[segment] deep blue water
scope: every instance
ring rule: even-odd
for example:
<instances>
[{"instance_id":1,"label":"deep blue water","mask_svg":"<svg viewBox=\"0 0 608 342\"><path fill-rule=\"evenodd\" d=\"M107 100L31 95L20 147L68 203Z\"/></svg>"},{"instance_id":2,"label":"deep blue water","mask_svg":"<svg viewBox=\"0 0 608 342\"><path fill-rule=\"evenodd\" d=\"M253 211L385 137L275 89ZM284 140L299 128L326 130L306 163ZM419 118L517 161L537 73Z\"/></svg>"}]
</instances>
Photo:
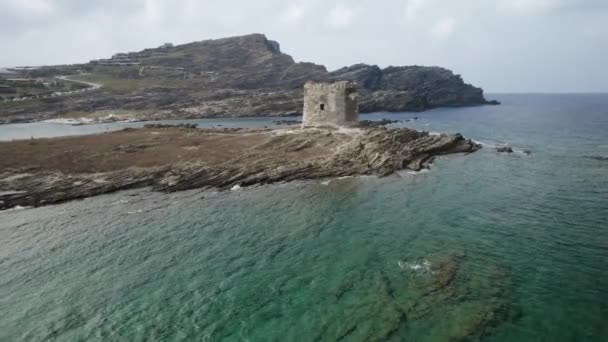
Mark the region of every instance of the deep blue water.
<instances>
[{"instance_id":1,"label":"deep blue water","mask_svg":"<svg viewBox=\"0 0 608 342\"><path fill-rule=\"evenodd\" d=\"M402 124L434 132L459 132L484 144L484 150L471 155L440 157L429 172L414 174L406 172L384 178L365 177L271 185L227 192L193 191L167 195L142 190L118 193L55 206L0 212L0 340L83 340L332 341L406 340L413 341L481 340L486 341L608 341L608 159L608 95L496 95L503 105L439 110L422 113L376 113L364 118L420 119ZM491 146L509 144L517 151L512 154L497 154Z\"/></svg>"}]
</instances>

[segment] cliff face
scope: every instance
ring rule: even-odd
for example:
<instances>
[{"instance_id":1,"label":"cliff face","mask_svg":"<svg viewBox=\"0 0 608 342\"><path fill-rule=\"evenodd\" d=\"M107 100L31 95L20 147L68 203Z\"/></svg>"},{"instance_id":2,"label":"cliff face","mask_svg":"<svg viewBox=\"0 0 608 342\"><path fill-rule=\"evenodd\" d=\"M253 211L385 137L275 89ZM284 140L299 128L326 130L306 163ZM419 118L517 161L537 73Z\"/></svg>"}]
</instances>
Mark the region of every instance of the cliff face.
<instances>
[{"instance_id":1,"label":"cliff face","mask_svg":"<svg viewBox=\"0 0 608 342\"><path fill-rule=\"evenodd\" d=\"M390 111L421 111L438 107L470 106L488 104L481 89L465 83L460 76L440 67L411 66L380 68L374 65L358 64L330 72L324 66L311 63L296 63L292 57L281 52L279 44L260 34L196 42L183 45L150 49L128 54L130 58L142 64L137 66L103 66L83 65L93 71L80 77L106 85L101 91L74 96L6 104L0 102L0 122L34 121L78 113L95 113L118 110L132 111L135 119L171 119L213 117L268 116L302 114L302 87L306 81L328 81L351 80L359 83L361 112Z\"/></svg>"},{"instance_id":2,"label":"cliff face","mask_svg":"<svg viewBox=\"0 0 608 342\"><path fill-rule=\"evenodd\" d=\"M363 112L382 111L419 111L437 107L452 107L482 105L488 103L483 95L483 89L464 83L460 75L455 75L449 70L438 67L408 66L402 67L389 67L381 70L378 66L371 66L362 64L340 69L330 73L330 79L345 79L357 81L363 90L363 94L361 107Z\"/></svg>"},{"instance_id":3,"label":"cliff face","mask_svg":"<svg viewBox=\"0 0 608 342\"><path fill-rule=\"evenodd\" d=\"M263 34L252 35L193 43L173 48L172 53L182 55L180 59L171 59L148 62L176 66L185 67L193 73L214 73L215 77L209 80L200 80L208 87L227 89L301 89L305 81L331 81L348 80L357 81L364 94L363 111L378 111L382 110L395 111L423 110L436 107L449 106L466 106L486 104L482 89L464 83L461 77L444 68L415 66L380 68L374 65L358 64L330 72L323 66L311 63L296 63L292 57L281 52L279 44L267 39Z\"/></svg>"}]
</instances>

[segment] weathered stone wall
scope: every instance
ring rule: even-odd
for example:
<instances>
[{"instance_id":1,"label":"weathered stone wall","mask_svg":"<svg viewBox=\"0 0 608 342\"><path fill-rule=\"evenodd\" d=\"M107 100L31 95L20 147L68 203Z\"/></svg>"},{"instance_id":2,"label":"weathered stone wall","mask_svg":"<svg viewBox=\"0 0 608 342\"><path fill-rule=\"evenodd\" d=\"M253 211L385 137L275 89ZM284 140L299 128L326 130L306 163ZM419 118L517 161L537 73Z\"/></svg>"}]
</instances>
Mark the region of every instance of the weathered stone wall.
<instances>
[{"instance_id":1,"label":"weathered stone wall","mask_svg":"<svg viewBox=\"0 0 608 342\"><path fill-rule=\"evenodd\" d=\"M358 120L358 102L357 83L349 81L342 81L334 83L321 83L309 82L304 85L304 94L303 127L320 126L351 126L357 124Z\"/></svg>"}]
</instances>

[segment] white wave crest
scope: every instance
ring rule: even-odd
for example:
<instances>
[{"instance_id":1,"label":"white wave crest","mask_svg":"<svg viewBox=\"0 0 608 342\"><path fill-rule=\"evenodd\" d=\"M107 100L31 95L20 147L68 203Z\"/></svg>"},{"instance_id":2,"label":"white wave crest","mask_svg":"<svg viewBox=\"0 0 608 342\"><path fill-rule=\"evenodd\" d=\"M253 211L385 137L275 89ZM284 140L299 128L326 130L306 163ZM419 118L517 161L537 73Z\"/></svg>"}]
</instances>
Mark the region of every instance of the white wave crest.
<instances>
[{"instance_id":1,"label":"white wave crest","mask_svg":"<svg viewBox=\"0 0 608 342\"><path fill-rule=\"evenodd\" d=\"M430 261L426 259L422 259L415 262L408 262L398 261L398 265L402 270L407 271L411 271L415 273L420 274L433 273L431 269L432 265Z\"/></svg>"},{"instance_id":2,"label":"white wave crest","mask_svg":"<svg viewBox=\"0 0 608 342\"><path fill-rule=\"evenodd\" d=\"M507 144L501 143L493 143L475 140L472 140L473 142L486 148L495 149L503 147L511 147L513 151L513 153L523 155L530 155L532 151L525 149L519 149Z\"/></svg>"},{"instance_id":3,"label":"white wave crest","mask_svg":"<svg viewBox=\"0 0 608 342\"><path fill-rule=\"evenodd\" d=\"M410 170L406 171L407 174L414 175L418 175L431 172L430 171L430 169L427 169L425 168L418 171L416 171Z\"/></svg>"},{"instance_id":4,"label":"white wave crest","mask_svg":"<svg viewBox=\"0 0 608 342\"><path fill-rule=\"evenodd\" d=\"M1 210L0 211L1 212L7 212L18 211L28 209L30 209L34 207L26 206L25 207L23 206L18 205L9 209Z\"/></svg>"},{"instance_id":5,"label":"white wave crest","mask_svg":"<svg viewBox=\"0 0 608 342\"><path fill-rule=\"evenodd\" d=\"M70 125L81 124L91 124L95 122L96 121L90 118L86 118L82 117L84 118L60 118L44 120L43 122L47 123L62 124Z\"/></svg>"},{"instance_id":6,"label":"white wave crest","mask_svg":"<svg viewBox=\"0 0 608 342\"><path fill-rule=\"evenodd\" d=\"M493 148L497 148L503 146L495 143L483 142L484 141L471 140L475 143L484 147Z\"/></svg>"},{"instance_id":7,"label":"white wave crest","mask_svg":"<svg viewBox=\"0 0 608 342\"><path fill-rule=\"evenodd\" d=\"M429 173L432 171L429 169L421 169L420 171L406 170L401 170L396 172L397 175L401 177L410 177Z\"/></svg>"}]
</instances>

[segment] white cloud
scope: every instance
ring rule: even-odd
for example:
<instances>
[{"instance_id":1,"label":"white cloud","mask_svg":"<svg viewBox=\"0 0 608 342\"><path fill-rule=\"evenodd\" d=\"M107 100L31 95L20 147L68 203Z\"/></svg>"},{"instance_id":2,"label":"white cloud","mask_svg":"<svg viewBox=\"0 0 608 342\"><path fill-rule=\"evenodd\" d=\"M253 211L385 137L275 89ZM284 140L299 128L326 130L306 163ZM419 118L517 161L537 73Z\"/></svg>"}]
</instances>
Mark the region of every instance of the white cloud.
<instances>
[{"instance_id":1,"label":"white cloud","mask_svg":"<svg viewBox=\"0 0 608 342\"><path fill-rule=\"evenodd\" d=\"M327 18L327 24L330 28L335 29L342 29L346 28L350 26L355 16L355 11L353 8L349 7L342 3L337 3L330 11Z\"/></svg>"},{"instance_id":2,"label":"white cloud","mask_svg":"<svg viewBox=\"0 0 608 342\"><path fill-rule=\"evenodd\" d=\"M410 20L416 18L429 4L431 0L408 0L406 4L406 19Z\"/></svg>"},{"instance_id":3,"label":"white cloud","mask_svg":"<svg viewBox=\"0 0 608 342\"><path fill-rule=\"evenodd\" d=\"M361 0L267 0L261 1L233 0L0 0L0 45L11 47L0 52L0 66L72 63L107 57L116 52L137 51L171 41L176 44L250 33L264 33L271 39L279 41L284 51L298 60L323 64L332 69L361 62L381 65L441 65L462 74L466 81L496 91L607 91L608 70L602 57L608 54L608 36L605 28L608 21L608 0Z\"/></svg>"},{"instance_id":4,"label":"white cloud","mask_svg":"<svg viewBox=\"0 0 608 342\"><path fill-rule=\"evenodd\" d=\"M164 4L162 0L146 0L145 5L145 15L147 20L151 23L158 23L162 21L164 16Z\"/></svg>"},{"instance_id":5,"label":"white cloud","mask_svg":"<svg viewBox=\"0 0 608 342\"><path fill-rule=\"evenodd\" d=\"M7 6L24 14L35 15L43 14L47 14L53 11L53 6L49 0L1 0L0 5Z\"/></svg>"},{"instance_id":6,"label":"white cloud","mask_svg":"<svg viewBox=\"0 0 608 342\"><path fill-rule=\"evenodd\" d=\"M280 16L280 22L284 24L293 25L298 24L302 19L306 13L306 7L301 4L291 4Z\"/></svg>"},{"instance_id":7,"label":"white cloud","mask_svg":"<svg viewBox=\"0 0 608 342\"><path fill-rule=\"evenodd\" d=\"M496 4L497 8L499 12L504 12L502 11L525 14L540 13L548 11L557 9L567 4L564 0L498 0Z\"/></svg>"},{"instance_id":8,"label":"white cloud","mask_svg":"<svg viewBox=\"0 0 608 342\"><path fill-rule=\"evenodd\" d=\"M452 35L456 28L457 22L455 18L451 17L447 17L440 20L435 23L430 32L433 37L437 39L443 39L448 37Z\"/></svg>"}]
</instances>

